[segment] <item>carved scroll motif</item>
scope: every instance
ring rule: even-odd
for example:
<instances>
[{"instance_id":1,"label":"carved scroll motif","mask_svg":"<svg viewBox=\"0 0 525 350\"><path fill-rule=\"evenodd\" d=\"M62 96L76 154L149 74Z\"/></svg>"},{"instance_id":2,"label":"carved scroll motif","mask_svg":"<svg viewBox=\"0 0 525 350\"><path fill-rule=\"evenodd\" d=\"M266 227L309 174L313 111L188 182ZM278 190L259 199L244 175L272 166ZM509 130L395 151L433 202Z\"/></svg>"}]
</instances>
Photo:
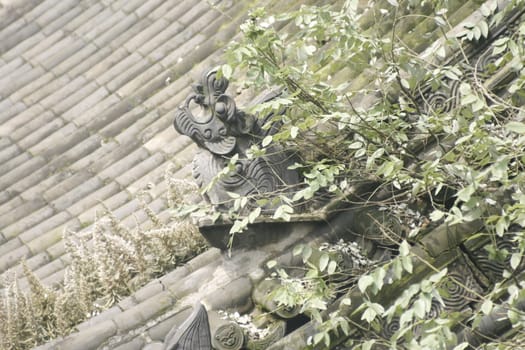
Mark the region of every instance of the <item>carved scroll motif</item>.
<instances>
[{"instance_id":1,"label":"carved scroll motif","mask_svg":"<svg viewBox=\"0 0 525 350\"><path fill-rule=\"evenodd\" d=\"M233 322L229 322L220 326L215 332L212 341L213 347L218 350L240 350L243 346L245 342L245 338L243 330L238 325Z\"/></svg>"},{"instance_id":2,"label":"carved scroll motif","mask_svg":"<svg viewBox=\"0 0 525 350\"><path fill-rule=\"evenodd\" d=\"M193 176L201 187L215 183L207 193L207 198L211 204L216 205L220 210L228 207L227 203L231 198L227 192L234 192L244 196L251 195L256 195L280 191L288 184L296 184L299 180L297 173L288 169L293 162L289 153L271 146L268 149L267 156L252 158L247 157L247 151L251 146L260 144L263 138L276 129L272 127L268 132L263 130L262 126L268 118L259 119L238 109L232 97L225 93L229 83L224 77L218 78L216 70L212 70L202 75L200 82L193 86L193 93L188 96L183 106L179 107L174 120L175 129L180 133L189 136L201 149L194 158L193 165ZM228 175L217 178L218 174L229 164L234 155L238 155L234 168Z\"/></svg>"}]
</instances>

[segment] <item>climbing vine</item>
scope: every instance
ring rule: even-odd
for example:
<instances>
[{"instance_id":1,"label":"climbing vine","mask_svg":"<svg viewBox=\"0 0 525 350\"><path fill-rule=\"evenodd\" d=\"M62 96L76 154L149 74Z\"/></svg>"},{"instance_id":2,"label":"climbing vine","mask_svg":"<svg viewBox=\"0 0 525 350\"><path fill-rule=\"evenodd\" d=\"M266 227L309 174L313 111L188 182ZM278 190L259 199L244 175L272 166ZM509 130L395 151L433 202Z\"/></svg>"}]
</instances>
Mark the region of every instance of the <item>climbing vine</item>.
<instances>
[{"instance_id":1,"label":"climbing vine","mask_svg":"<svg viewBox=\"0 0 525 350\"><path fill-rule=\"evenodd\" d=\"M288 220L299 210L320 208L314 199L333 198L357 206L350 194L364 184L374 184L375 190L360 203L373 205L399 218L403 229L396 234L384 226L382 239L388 240L394 255L374 268L355 277L354 287L366 300L347 317L336 312L326 319L326 301L334 291L325 279L339 270L327 257L312 263L303 247L295 253L302 254L308 270L304 281L290 278L284 269L275 270L283 285L276 298L287 308L297 303L320 324L320 333L308 340L311 346L331 346L341 331L349 337L351 326L373 335L348 342L358 349L371 349L376 343L391 347L404 346L415 349L466 348L469 344L459 342L452 330L462 321L474 328L496 308L503 308L515 328L524 326L523 312L516 306L522 296L523 283L520 278L524 252L525 202L523 183L525 136L524 87L525 77L525 22L517 20L513 30L501 31L502 24L514 15L523 11L524 1L514 0L501 9L494 0L482 4L453 1L384 1L364 6L360 1L348 0L339 5L305 6L287 13L269 14L262 8L252 11L241 29L243 36L228 49L228 61L218 72L231 80L242 76L242 87L258 90L281 88L283 93L277 98L252 108L251 113L263 115L274 114L273 120L283 127L252 148L249 156L261 156L272 145L297 151L299 158L293 167L301 172L304 181L275 211L274 218ZM479 306L465 321L448 312L432 317L434 309L444 307L448 286L461 284L444 266L422 254L414 247L439 225L447 227L470 226L477 234L463 237L467 244L482 244L491 261L505 265L500 282L490 284L490 292L484 293L462 284ZM410 281L416 273L416 267L427 270L428 278L410 282L408 289L383 305L380 296L401 281ZM236 220L231 233L238 234L262 212L253 210L249 216L234 216L243 203L243 198L232 198L237 204L230 214ZM463 6L471 6L476 15L461 23L456 13ZM392 338L381 337L381 328L395 320L397 327ZM513 342L498 344L496 340L486 348L511 349ZM502 248L498 243L502 240L512 241L511 248ZM342 304L351 307L351 298L344 298ZM483 54L477 48L486 45L488 50ZM313 289L305 291L305 284Z\"/></svg>"}]
</instances>

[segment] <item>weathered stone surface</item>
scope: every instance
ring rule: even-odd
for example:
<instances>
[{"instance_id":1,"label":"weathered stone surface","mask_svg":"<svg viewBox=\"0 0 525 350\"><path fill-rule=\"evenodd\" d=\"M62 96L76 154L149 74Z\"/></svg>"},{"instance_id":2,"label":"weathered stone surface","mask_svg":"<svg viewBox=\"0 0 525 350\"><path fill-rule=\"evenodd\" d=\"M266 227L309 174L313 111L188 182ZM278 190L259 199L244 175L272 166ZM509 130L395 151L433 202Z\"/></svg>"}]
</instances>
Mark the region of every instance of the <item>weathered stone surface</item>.
<instances>
[{"instance_id":1,"label":"weathered stone surface","mask_svg":"<svg viewBox=\"0 0 525 350\"><path fill-rule=\"evenodd\" d=\"M0 162L4 163L10 160L11 159L16 157L22 153L22 150L15 144L11 143L11 141L9 141L8 145L5 146L0 152ZM10 140L7 138L1 138L4 140Z\"/></svg>"},{"instance_id":2,"label":"weathered stone surface","mask_svg":"<svg viewBox=\"0 0 525 350\"><path fill-rule=\"evenodd\" d=\"M67 212L61 212L20 234L18 238L24 242L33 252L40 252L52 244L57 242L61 239L64 229L54 230L72 218L70 216Z\"/></svg>"},{"instance_id":3,"label":"weathered stone surface","mask_svg":"<svg viewBox=\"0 0 525 350\"><path fill-rule=\"evenodd\" d=\"M82 82L79 88L71 94L64 98L59 102L53 103L53 107L48 107L57 115L63 114L63 118L67 120L72 120L71 115L78 115L84 110L96 103L109 93L103 88L98 88L97 84L93 82L88 83L86 82Z\"/></svg>"},{"instance_id":4,"label":"weathered stone surface","mask_svg":"<svg viewBox=\"0 0 525 350\"><path fill-rule=\"evenodd\" d=\"M153 22L143 30L138 33L133 37L126 42L123 46L128 52L137 52L138 48L145 44L156 35L163 30L171 24L166 20L162 18Z\"/></svg>"},{"instance_id":5,"label":"weathered stone surface","mask_svg":"<svg viewBox=\"0 0 525 350\"><path fill-rule=\"evenodd\" d=\"M41 67L38 66L30 69L25 69L26 67L25 65L23 69L18 69L16 73L17 76L12 78L8 76L5 81L0 79L0 96L8 96L15 91L21 87L34 80L45 73L45 70Z\"/></svg>"},{"instance_id":6,"label":"weathered stone surface","mask_svg":"<svg viewBox=\"0 0 525 350\"><path fill-rule=\"evenodd\" d=\"M132 341L125 343L124 343L113 348L111 349L116 350L139 350L150 349L154 349L156 348L154 343L148 344L145 345L143 339L139 337L135 337ZM162 347L159 349L162 350Z\"/></svg>"},{"instance_id":7,"label":"weathered stone surface","mask_svg":"<svg viewBox=\"0 0 525 350\"><path fill-rule=\"evenodd\" d=\"M42 84L39 82L39 89L33 89L32 93L28 95L23 98L23 102L27 105L36 106L36 102L37 102L57 92L67 86L70 81L70 78L66 76L60 76L60 77L49 81ZM44 101L47 102L47 106L52 105L52 100L57 101L61 99L59 97L57 100L56 95ZM78 81L72 85L76 85L76 89L83 83L77 83L82 80L76 80ZM67 94L69 93L67 90L62 93ZM41 79L48 79L48 77L40 78Z\"/></svg>"},{"instance_id":8,"label":"weathered stone surface","mask_svg":"<svg viewBox=\"0 0 525 350\"><path fill-rule=\"evenodd\" d=\"M209 5L205 3L199 3L199 4L192 6L184 12L179 14L177 17L178 21L182 23L183 25L187 26L194 21L206 16L205 13L216 12L215 10L211 9Z\"/></svg>"},{"instance_id":9,"label":"weathered stone surface","mask_svg":"<svg viewBox=\"0 0 525 350\"><path fill-rule=\"evenodd\" d=\"M99 47L109 46L115 48L120 47L120 43L127 40L127 38L133 35L133 32L138 31L143 27L146 27L146 22L139 21L136 15L132 13L123 18L119 19L116 23L112 24L110 28L103 33L92 42Z\"/></svg>"},{"instance_id":10,"label":"weathered stone surface","mask_svg":"<svg viewBox=\"0 0 525 350\"><path fill-rule=\"evenodd\" d=\"M103 180L112 179L116 178L130 168L142 161L146 159L150 156L149 152L143 148L139 148L132 153L118 161L112 164L98 174L99 178Z\"/></svg>"},{"instance_id":11,"label":"weathered stone surface","mask_svg":"<svg viewBox=\"0 0 525 350\"><path fill-rule=\"evenodd\" d=\"M30 228L36 225L50 217L55 214L55 209L47 205L33 212L30 216L26 216L4 228L3 233L6 238L12 238L20 234Z\"/></svg>"},{"instance_id":12,"label":"weathered stone surface","mask_svg":"<svg viewBox=\"0 0 525 350\"><path fill-rule=\"evenodd\" d=\"M84 43L81 48L76 50L67 57L57 65L52 67L52 72L57 76L64 74L66 74L75 67L80 65L87 59L92 55L99 50L96 46L91 43Z\"/></svg>"},{"instance_id":13,"label":"weathered stone surface","mask_svg":"<svg viewBox=\"0 0 525 350\"><path fill-rule=\"evenodd\" d=\"M63 127L65 122L61 119L54 117L53 113L47 111L41 115L43 119L49 119L51 120L40 127L34 132L28 135L19 141L18 145L24 149L28 149L35 145L50 135L57 130Z\"/></svg>"},{"instance_id":14,"label":"weathered stone surface","mask_svg":"<svg viewBox=\"0 0 525 350\"><path fill-rule=\"evenodd\" d=\"M51 47L65 36L65 32L63 30L59 30L46 37L30 49L21 55L26 61L31 62L38 55L47 49ZM24 28L27 30L32 30L32 26L37 24L32 23ZM40 28L37 26L36 31Z\"/></svg>"},{"instance_id":15,"label":"weathered stone surface","mask_svg":"<svg viewBox=\"0 0 525 350\"><path fill-rule=\"evenodd\" d=\"M84 43L74 40L72 42L68 42L64 39L63 45L64 47L60 50L51 55L46 56L48 57L40 56L35 59L38 60L42 66L46 68L47 70L51 70L70 57L84 46Z\"/></svg>"},{"instance_id":16,"label":"weathered stone surface","mask_svg":"<svg viewBox=\"0 0 525 350\"><path fill-rule=\"evenodd\" d=\"M0 74L4 77L13 72L26 63L24 59L20 57L16 57L11 60L7 60L9 61L9 63L1 67L0 68Z\"/></svg>"},{"instance_id":17,"label":"weathered stone surface","mask_svg":"<svg viewBox=\"0 0 525 350\"><path fill-rule=\"evenodd\" d=\"M21 153L23 154L14 155L8 160L2 163L0 163L0 174L2 173L6 173L28 161L31 157L31 155L27 153ZM12 147L6 150L10 151L17 151L19 150L15 147ZM14 153L16 152L11 152Z\"/></svg>"},{"instance_id":18,"label":"weathered stone surface","mask_svg":"<svg viewBox=\"0 0 525 350\"><path fill-rule=\"evenodd\" d=\"M152 342L154 343L147 344L147 345L143 347L143 350L164 350L164 347L163 343L159 342Z\"/></svg>"},{"instance_id":19,"label":"weathered stone surface","mask_svg":"<svg viewBox=\"0 0 525 350\"><path fill-rule=\"evenodd\" d=\"M12 251L22 246L23 244L20 239L17 238L19 237L15 237L11 239L2 243L2 245L0 245L0 256L3 256L11 251Z\"/></svg>"},{"instance_id":20,"label":"weathered stone surface","mask_svg":"<svg viewBox=\"0 0 525 350\"><path fill-rule=\"evenodd\" d=\"M0 68L0 72L1 74L7 65L13 64L17 64L13 62L19 62L20 55L41 41L46 37L42 32L39 32L34 35L30 36L24 40L20 42L15 46L11 48L6 52L1 55L9 63L4 66Z\"/></svg>"},{"instance_id":21,"label":"weathered stone surface","mask_svg":"<svg viewBox=\"0 0 525 350\"><path fill-rule=\"evenodd\" d=\"M5 197L6 198L2 197L2 200L0 206L0 215L2 215L6 213L23 204L24 202L20 196L15 196L15 195L11 193L7 193ZM4 191L7 192L9 191Z\"/></svg>"},{"instance_id":22,"label":"weathered stone surface","mask_svg":"<svg viewBox=\"0 0 525 350\"><path fill-rule=\"evenodd\" d=\"M80 200L74 203L65 209L73 216L80 215L85 212L89 209L104 201L110 197L118 193L122 188L118 184L114 182L110 182L99 189L85 196Z\"/></svg>"},{"instance_id":23,"label":"weathered stone surface","mask_svg":"<svg viewBox=\"0 0 525 350\"><path fill-rule=\"evenodd\" d=\"M82 61L77 65L73 67L67 72L67 76L74 78L84 73L97 64L112 53L111 48L107 47L97 48L97 50L87 58Z\"/></svg>"},{"instance_id":24,"label":"weathered stone surface","mask_svg":"<svg viewBox=\"0 0 525 350\"><path fill-rule=\"evenodd\" d=\"M93 41L99 37L103 35L120 22L124 20L126 16L123 12L119 11L117 12L111 11L111 13L108 17L104 17L97 20L95 24L84 36L85 39L89 41Z\"/></svg>"},{"instance_id":25,"label":"weathered stone surface","mask_svg":"<svg viewBox=\"0 0 525 350\"><path fill-rule=\"evenodd\" d=\"M251 280L247 277L242 277L233 281L226 286L218 289L205 297L202 302L209 310L233 310L240 313L248 312L252 308L251 295L253 286Z\"/></svg>"},{"instance_id":26,"label":"weathered stone surface","mask_svg":"<svg viewBox=\"0 0 525 350\"><path fill-rule=\"evenodd\" d=\"M103 201L106 207L113 211L123 206L130 201L132 197L127 191L122 191ZM98 204L87 210L80 215L78 217L81 222L85 224L88 223L92 223L95 217L97 212L102 213L104 212L104 208L102 204ZM137 203L134 203L134 208L136 208Z\"/></svg>"},{"instance_id":27,"label":"weathered stone surface","mask_svg":"<svg viewBox=\"0 0 525 350\"><path fill-rule=\"evenodd\" d=\"M78 3L68 9L67 8L67 12L63 12L62 15L53 20L47 24L42 29L41 33L48 35L57 30L64 28L67 24L71 22L81 14L85 9L80 3Z\"/></svg>"},{"instance_id":28,"label":"weathered stone surface","mask_svg":"<svg viewBox=\"0 0 525 350\"><path fill-rule=\"evenodd\" d=\"M19 247L12 250L7 253L0 256L0 273L5 271L16 264L22 259L29 257L32 254L27 246L23 245Z\"/></svg>"},{"instance_id":29,"label":"weathered stone surface","mask_svg":"<svg viewBox=\"0 0 525 350\"><path fill-rule=\"evenodd\" d=\"M188 306L179 310L173 315L155 325L148 330L148 334L152 340L161 342L165 339L167 334L175 327L180 325L191 315L192 311L192 307Z\"/></svg>"},{"instance_id":30,"label":"weathered stone surface","mask_svg":"<svg viewBox=\"0 0 525 350\"><path fill-rule=\"evenodd\" d=\"M92 175L87 172L71 173L73 172L66 172L60 177L59 181L56 181L54 186L50 188L41 194L46 201L50 202L62 196L72 190L92 177Z\"/></svg>"},{"instance_id":31,"label":"weathered stone surface","mask_svg":"<svg viewBox=\"0 0 525 350\"><path fill-rule=\"evenodd\" d=\"M123 98L131 95L129 102L133 105L137 105L165 86L165 79L158 78L159 74L167 77L166 69L157 63L149 65L148 69L143 72L134 79L123 86L116 91L116 94Z\"/></svg>"},{"instance_id":32,"label":"weathered stone surface","mask_svg":"<svg viewBox=\"0 0 525 350\"><path fill-rule=\"evenodd\" d=\"M98 85L94 83L90 83L84 88L82 90L82 99L80 102L69 105L63 106L64 110L62 116L65 119L71 121L71 120L75 121L76 117L80 116L87 110L98 104L98 103L109 95L109 93L106 88L102 87L98 87ZM114 103L119 100L113 99ZM57 110L56 113L62 113ZM79 90L78 94L80 95L81 93ZM58 105L57 108L61 108Z\"/></svg>"},{"instance_id":33,"label":"weathered stone surface","mask_svg":"<svg viewBox=\"0 0 525 350\"><path fill-rule=\"evenodd\" d=\"M86 350L95 350L109 337L116 334L117 330L117 326L112 320L107 320L96 324L82 332L73 336L66 337L56 349L65 350L81 349Z\"/></svg>"},{"instance_id":34,"label":"weathered stone surface","mask_svg":"<svg viewBox=\"0 0 525 350\"><path fill-rule=\"evenodd\" d=\"M57 89L50 89L50 95L44 98L40 101L40 105L47 109L52 109L50 108L55 107L60 103L62 103L65 99L71 95L74 96L87 84L87 80L83 77L78 77L73 80L62 86Z\"/></svg>"},{"instance_id":35,"label":"weathered stone surface","mask_svg":"<svg viewBox=\"0 0 525 350\"><path fill-rule=\"evenodd\" d=\"M37 56L32 61L41 65L47 70L49 70L60 63L83 46L83 43L71 37L67 36L54 45L52 50L47 50Z\"/></svg>"},{"instance_id":36,"label":"weathered stone surface","mask_svg":"<svg viewBox=\"0 0 525 350\"><path fill-rule=\"evenodd\" d=\"M0 188L6 188L15 183L20 179L22 179L36 170L42 167L46 162L42 157L33 157L33 158L0 176Z\"/></svg>"},{"instance_id":37,"label":"weathered stone surface","mask_svg":"<svg viewBox=\"0 0 525 350\"><path fill-rule=\"evenodd\" d=\"M149 319L165 310L169 307L173 305L174 301L170 294L166 291L158 294L155 298L146 300L130 309L116 315L113 319L118 328L119 331L124 331L129 330L141 325Z\"/></svg>"},{"instance_id":38,"label":"weathered stone surface","mask_svg":"<svg viewBox=\"0 0 525 350\"><path fill-rule=\"evenodd\" d=\"M74 125L69 123L52 134L47 138L29 149L29 151L36 155L40 155L50 160L56 153L64 153L76 145L79 141L89 137L90 131L83 128L78 128Z\"/></svg>"},{"instance_id":39,"label":"weathered stone surface","mask_svg":"<svg viewBox=\"0 0 525 350\"><path fill-rule=\"evenodd\" d=\"M10 97L14 101L18 101L22 100L27 96L47 84L55 78L54 74L48 72L35 79L31 81L27 84L11 94Z\"/></svg>"},{"instance_id":40,"label":"weathered stone surface","mask_svg":"<svg viewBox=\"0 0 525 350\"><path fill-rule=\"evenodd\" d=\"M0 217L0 227L5 227L11 224L24 217L24 213L30 212L31 213L42 207L46 205L45 201L41 198L37 198L34 200L25 201L20 199L20 197L18 197L4 204L0 207L2 214Z\"/></svg>"},{"instance_id":41,"label":"weathered stone surface","mask_svg":"<svg viewBox=\"0 0 525 350\"><path fill-rule=\"evenodd\" d=\"M15 46L20 42L31 36L35 34L39 31L40 27L35 23L28 22L30 23L24 23L24 25L20 28L13 31L8 35L3 37L2 41L2 45L0 47L0 51L6 51ZM9 28L12 29L14 28Z\"/></svg>"},{"instance_id":42,"label":"weathered stone surface","mask_svg":"<svg viewBox=\"0 0 525 350\"><path fill-rule=\"evenodd\" d=\"M81 37L88 31L90 26L94 24L89 21L99 19L95 17L104 17L104 15L109 16L110 11L103 12L104 6L99 2L95 2L84 6L88 9L86 9L78 16L64 26L64 29L68 31L73 31Z\"/></svg>"},{"instance_id":43,"label":"weathered stone surface","mask_svg":"<svg viewBox=\"0 0 525 350\"><path fill-rule=\"evenodd\" d=\"M147 157L144 161L134 166L123 174L117 177L116 177L115 181L122 186L126 187L141 177L148 173L161 164L166 160L162 154L156 153L151 156Z\"/></svg>"},{"instance_id":44,"label":"weathered stone surface","mask_svg":"<svg viewBox=\"0 0 525 350\"><path fill-rule=\"evenodd\" d=\"M69 207L75 203L83 199L87 195L103 187L104 185L104 181L97 177L93 177L82 184L82 186L79 186L60 197L50 203L52 205L59 211L64 211Z\"/></svg>"},{"instance_id":45,"label":"weathered stone surface","mask_svg":"<svg viewBox=\"0 0 525 350\"><path fill-rule=\"evenodd\" d=\"M32 105L30 108L24 109L17 113L16 118L11 118L2 125L2 130L7 135L14 130L37 117L45 111L43 107L39 105Z\"/></svg>"},{"instance_id":46,"label":"weathered stone surface","mask_svg":"<svg viewBox=\"0 0 525 350\"><path fill-rule=\"evenodd\" d=\"M26 123L25 123L23 128L18 128L10 132L10 138L17 141L22 139L26 137L34 132L38 132L40 128L46 127L46 124L54 122L56 123L55 119L59 121L62 119L56 117L53 113L47 111L38 115L33 119Z\"/></svg>"},{"instance_id":47,"label":"weathered stone surface","mask_svg":"<svg viewBox=\"0 0 525 350\"><path fill-rule=\"evenodd\" d=\"M148 32L147 36L149 36L148 40L144 40L144 44L140 46L137 51L140 54L145 57L152 51L156 48L169 41L171 38L176 36L183 28L183 27L179 22L175 21L170 21L168 26L162 28L162 31L155 33L155 36L151 36Z\"/></svg>"},{"instance_id":48,"label":"weathered stone surface","mask_svg":"<svg viewBox=\"0 0 525 350\"><path fill-rule=\"evenodd\" d=\"M213 278L213 274L218 266L207 265L195 271L168 287L169 292L171 292L175 299L180 299L186 296L195 290L195 288L208 282Z\"/></svg>"},{"instance_id":49,"label":"weathered stone surface","mask_svg":"<svg viewBox=\"0 0 525 350\"><path fill-rule=\"evenodd\" d=\"M97 315L83 322L78 325L78 331L82 332L87 330L100 323L111 320L117 316L122 314L122 310L117 306L115 305L107 310L103 313Z\"/></svg>"},{"instance_id":50,"label":"weathered stone surface","mask_svg":"<svg viewBox=\"0 0 525 350\"><path fill-rule=\"evenodd\" d=\"M120 75L125 75L126 70L128 69L138 62L142 60L142 56L137 53L132 53L124 56L115 64L111 66L111 67L100 74L97 74L96 82L101 85L110 83Z\"/></svg>"}]
</instances>

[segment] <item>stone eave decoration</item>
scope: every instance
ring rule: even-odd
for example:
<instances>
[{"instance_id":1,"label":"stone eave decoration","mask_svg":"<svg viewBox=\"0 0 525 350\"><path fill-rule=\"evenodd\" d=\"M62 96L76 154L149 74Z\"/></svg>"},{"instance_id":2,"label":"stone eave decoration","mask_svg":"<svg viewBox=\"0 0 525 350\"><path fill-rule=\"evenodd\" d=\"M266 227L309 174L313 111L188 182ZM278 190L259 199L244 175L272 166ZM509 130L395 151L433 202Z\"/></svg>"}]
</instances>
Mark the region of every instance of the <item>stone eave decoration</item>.
<instances>
[{"instance_id":1,"label":"stone eave decoration","mask_svg":"<svg viewBox=\"0 0 525 350\"><path fill-rule=\"evenodd\" d=\"M293 163L291 154L270 145L266 156L250 158L246 154L252 145L259 145L264 137L276 130L275 126L263 131L263 127L273 115L269 115L262 118L257 118L238 109L232 97L226 93L229 82L226 78L217 76L217 70L213 69L204 73L198 83L192 86L193 91L176 113L174 124L176 130L181 134L189 136L200 148L193 161L193 175L199 186L204 187L213 182L206 194L206 199L220 211L225 211L231 207L231 198L227 192L232 192L244 196L254 196L281 192L287 185L299 183L298 173L287 168ZM216 177L229 163L234 156L238 157L233 171L224 176ZM276 97L274 93L260 102L264 102ZM194 114L195 106L200 110L198 115Z\"/></svg>"},{"instance_id":2,"label":"stone eave decoration","mask_svg":"<svg viewBox=\"0 0 525 350\"><path fill-rule=\"evenodd\" d=\"M250 158L247 153L252 145L260 145L263 139L278 129L279 125L272 125L267 131L262 127L271 121L273 114L261 117L248 114L238 109L233 98L226 93L229 82L225 77L218 77L216 69L211 69L203 74L199 81L192 86L193 91L179 108L175 116L174 127L181 134L189 136L200 148L193 161L193 175L201 189L207 186L206 200L218 210L224 212L232 207L232 200L228 192L255 198L265 195L281 193L286 190L286 186L299 183L298 172L287 169L293 162L293 155L270 144L265 156ZM226 174L220 173L234 161L233 170ZM275 98L276 94L272 93L262 99L261 103ZM271 212L271 206L267 206L266 210Z\"/></svg>"}]
</instances>

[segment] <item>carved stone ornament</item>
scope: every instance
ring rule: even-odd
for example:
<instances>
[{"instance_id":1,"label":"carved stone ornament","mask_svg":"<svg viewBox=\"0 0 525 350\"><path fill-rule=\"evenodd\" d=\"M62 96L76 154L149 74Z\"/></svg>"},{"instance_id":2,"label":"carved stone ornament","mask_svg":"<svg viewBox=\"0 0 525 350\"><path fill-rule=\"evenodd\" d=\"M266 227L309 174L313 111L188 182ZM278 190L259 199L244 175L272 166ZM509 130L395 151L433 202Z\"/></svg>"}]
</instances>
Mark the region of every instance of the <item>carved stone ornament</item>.
<instances>
[{"instance_id":1,"label":"carved stone ornament","mask_svg":"<svg viewBox=\"0 0 525 350\"><path fill-rule=\"evenodd\" d=\"M164 348L166 350L212 350L211 335L207 312L204 306L201 304L196 307L188 319L179 327L172 330L166 337Z\"/></svg>"},{"instance_id":2,"label":"carved stone ornament","mask_svg":"<svg viewBox=\"0 0 525 350\"><path fill-rule=\"evenodd\" d=\"M285 185L298 183L299 179L297 172L287 169L293 162L290 154L273 146L267 148L267 156L252 158L247 157L247 152L251 146L260 144L263 138L275 131L275 126L266 131L262 127L273 115L269 115L259 119L238 109L233 98L225 93L230 81L223 77L218 78L216 69L204 73L198 83L192 86L193 91L176 113L174 124L175 129L181 134L189 136L201 149L194 158L193 165L193 175L201 188L213 184L206 194L208 202L223 210L229 207L228 203L231 199L227 192L233 192L243 196L254 196L282 191ZM230 162L234 154L238 156L233 168L227 175L216 177ZM276 97L275 93L260 102L264 102Z\"/></svg>"}]
</instances>

